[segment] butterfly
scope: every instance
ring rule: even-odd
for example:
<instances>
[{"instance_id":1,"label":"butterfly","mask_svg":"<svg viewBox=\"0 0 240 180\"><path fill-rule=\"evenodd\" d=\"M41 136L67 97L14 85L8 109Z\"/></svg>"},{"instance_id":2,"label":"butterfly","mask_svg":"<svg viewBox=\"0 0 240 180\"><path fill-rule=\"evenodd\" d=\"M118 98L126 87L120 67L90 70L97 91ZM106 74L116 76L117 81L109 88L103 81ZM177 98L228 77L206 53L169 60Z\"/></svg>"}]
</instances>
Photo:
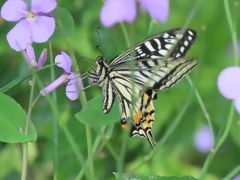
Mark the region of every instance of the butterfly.
<instances>
[{"instance_id":1,"label":"butterfly","mask_svg":"<svg viewBox=\"0 0 240 180\"><path fill-rule=\"evenodd\" d=\"M197 35L195 31L191 29L172 29L155 35L146 39L132 47L127 49L108 62L101 56L97 57L96 60L97 68L92 68L89 72L89 79L92 83L102 87L104 97L103 106L103 112L106 113L110 111L116 97L118 98L120 106L121 116L121 124L123 128L126 128L129 123L131 125L130 134L132 136L140 136L146 139L153 148L155 145L154 139L152 135L152 124L154 121L155 110L153 104L153 100L156 99L156 91L167 89L172 86L195 67L196 67L198 63L195 59L189 59L185 57L187 52L195 40Z\"/></svg>"}]
</instances>

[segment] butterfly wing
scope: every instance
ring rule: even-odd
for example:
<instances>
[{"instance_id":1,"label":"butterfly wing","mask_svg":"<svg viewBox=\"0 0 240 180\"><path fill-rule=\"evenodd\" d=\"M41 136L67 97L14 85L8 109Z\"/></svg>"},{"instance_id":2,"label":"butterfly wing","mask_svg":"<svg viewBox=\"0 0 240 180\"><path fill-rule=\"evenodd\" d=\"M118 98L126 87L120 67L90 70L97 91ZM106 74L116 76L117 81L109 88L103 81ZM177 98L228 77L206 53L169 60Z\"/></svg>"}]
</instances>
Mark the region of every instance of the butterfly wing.
<instances>
[{"instance_id":1,"label":"butterfly wing","mask_svg":"<svg viewBox=\"0 0 240 180\"><path fill-rule=\"evenodd\" d=\"M114 69L119 67L123 65L123 66L130 61L135 61L147 59L163 59L167 56L167 59L171 58L173 59L183 57L187 52L196 38L197 35L195 31L191 29L173 29L155 35L133 46L135 48L130 48L126 50L122 53L115 57L110 63L111 69Z\"/></svg>"},{"instance_id":2,"label":"butterfly wing","mask_svg":"<svg viewBox=\"0 0 240 180\"><path fill-rule=\"evenodd\" d=\"M142 91L142 87L138 85L130 78L125 77L115 72L111 72L109 75L111 85L114 91L118 98L120 103L121 115L121 119L120 121L123 128L126 128L127 126L127 122L129 117L133 117L135 115L134 114L138 113L140 105L141 105Z\"/></svg>"},{"instance_id":3,"label":"butterfly wing","mask_svg":"<svg viewBox=\"0 0 240 180\"><path fill-rule=\"evenodd\" d=\"M195 67L198 65L197 61L193 59L187 59L183 57L182 58L178 58L173 60L168 60L160 61L157 59L147 59L144 64L142 61L137 61L136 64L136 68L132 69L128 67L124 67L116 69L115 72L116 72L121 75L128 78L131 78L134 83L137 84L143 88L150 88L156 90L163 90L170 87L176 83L185 75ZM155 66L152 65L154 64Z\"/></svg>"},{"instance_id":4,"label":"butterfly wing","mask_svg":"<svg viewBox=\"0 0 240 180\"><path fill-rule=\"evenodd\" d=\"M140 107L139 105L137 113L134 114L132 122L132 126L130 131L130 135L133 136L139 136L145 138L148 142L153 149L156 145L156 144L152 135L152 123L154 122L155 118L154 119L155 111L152 100L154 99L155 92L151 90L147 90L142 97Z\"/></svg>"},{"instance_id":5,"label":"butterfly wing","mask_svg":"<svg viewBox=\"0 0 240 180\"><path fill-rule=\"evenodd\" d=\"M170 87L176 83L180 79L197 65L197 61L193 59L187 59L183 57L194 41L196 37L196 32L192 30L188 29L184 32L180 29L172 30L158 34L136 45L134 49L129 49L125 52L116 57L110 64L110 71L114 71L123 76L133 79L134 83L135 83L143 87L152 88L156 90L162 90Z\"/></svg>"},{"instance_id":6,"label":"butterfly wing","mask_svg":"<svg viewBox=\"0 0 240 180\"><path fill-rule=\"evenodd\" d=\"M103 89L104 97L103 108L103 112L105 113L109 112L109 111L111 108L115 99L115 93L110 81L107 77L104 82Z\"/></svg>"}]
</instances>

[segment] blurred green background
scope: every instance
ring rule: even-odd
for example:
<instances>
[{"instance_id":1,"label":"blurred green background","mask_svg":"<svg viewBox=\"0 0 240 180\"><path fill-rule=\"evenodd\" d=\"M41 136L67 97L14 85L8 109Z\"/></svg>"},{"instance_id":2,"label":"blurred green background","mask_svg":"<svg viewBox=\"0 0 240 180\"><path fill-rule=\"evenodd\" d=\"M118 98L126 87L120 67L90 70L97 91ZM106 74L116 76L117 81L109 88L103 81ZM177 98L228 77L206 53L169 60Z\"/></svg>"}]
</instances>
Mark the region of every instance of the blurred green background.
<instances>
[{"instance_id":1,"label":"blurred green background","mask_svg":"<svg viewBox=\"0 0 240 180\"><path fill-rule=\"evenodd\" d=\"M198 177L209 153L199 153L194 145L194 137L198 129L208 123L188 82L184 79L174 87L164 92L158 92L158 99L154 102L156 113L153 131L157 142L159 142L183 111L186 104L187 108L173 132L147 161L143 161L152 151L147 143L142 139L137 137L128 139L128 131L121 128L117 118L103 132L92 128L93 143L99 137L99 143L94 154L94 169L96 179L114 179L114 172L121 170L125 174L132 175L189 176ZM210 115L217 140L222 133L226 125L231 102L220 95L216 85L217 78L222 69L233 64L233 55L228 51L231 43L231 36L226 17L223 1L219 0L206 1L171 0L169 17L166 23L155 22L150 35L148 31L151 20L150 16L145 12L139 10L137 18L133 24L125 24L132 45L151 35L166 30L183 26L193 10L196 12L189 23L189 27L197 31L198 37L187 56L198 59L199 65L190 75L202 98ZM97 0L74 0L70 1L58 0L58 6L65 9L73 16L68 17L67 24L73 18L75 27L67 26L63 34L57 32L51 40L54 55L58 54L63 50L71 54L75 53L81 73L85 72L90 65L94 65L96 56L101 55L96 46L101 45L104 57L109 60L128 47L119 24L107 29L102 26L99 20L99 14L104 1ZM76 156L69 142L69 132L76 143L78 151L87 159L86 128L73 115L81 110L80 101L72 102L65 97L65 87L63 86L57 89L57 98L60 115L59 142L59 179L74 179L83 167ZM38 140L29 145L29 179L52 179L53 171L53 138L52 113L45 99L41 97L33 109L32 120L38 132ZM233 123L228 137L215 156L210 166L206 179L221 179L231 172L234 168L240 165L240 119L239 114L235 113ZM0 87L14 79L25 74L29 71L21 53L14 52L7 43L6 36L13 24L0 19L0 37L1 41L0 50ZM21 171L21 144L14 144L0 143L0 179L19 179ZM12 97L26 110L28 106L29 90L29 81L26 80L6 93ZM230 6L239 33L239 12L240 0L231 0ZM101 89L96 86L86 91L87 99L89 100L101 94ZM46 86L50 81L49 77L50 71L46 70L38 74ZM47 44L34 45L38 55L44 47L48 48ZM120 160L116 161L113 155L115 153ZM105 120L96 117L96 122ZM56 68L57 74L63 73ZM36 87L36 94L41 90ZM96 35L99 30L100 38ZM83 180L88 176L83 175Z\"/></svg>"}]
</instances>

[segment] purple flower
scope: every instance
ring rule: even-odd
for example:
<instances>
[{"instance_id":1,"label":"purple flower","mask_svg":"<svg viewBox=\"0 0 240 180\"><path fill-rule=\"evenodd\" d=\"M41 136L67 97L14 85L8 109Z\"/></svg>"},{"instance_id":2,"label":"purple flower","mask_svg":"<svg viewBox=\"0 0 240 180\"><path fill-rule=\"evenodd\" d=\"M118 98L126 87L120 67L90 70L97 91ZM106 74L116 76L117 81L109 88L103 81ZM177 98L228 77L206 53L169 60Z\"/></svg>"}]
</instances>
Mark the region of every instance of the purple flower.
<instances>
[{"instance_id":1,"label":"purple flower","mask_svg":"<svg viewBox=\"0 0 240 180\"><path fill-rule=\"evenodd\" d=\"M64 73L60 76L54 81L39 92L43 96L51 92L62 84L66 82L67 82L66 91L66 95L70 100L74 100L78 99L79 95L78 93L83 87L82 81L79 74L77 74L71 71L72 61L71 57L69 55L62 51L61 54L60 54L55 57L55 61L56 65L64 70Z\"/></svg>"},{"instance_id":2,"label":"purple flower","mask_svg":"<svg viewBox=\"0 0 240 180\"><path fill-rule=\"evenodd\" d=\"M240 175L236 176L231 180L240 180Z\"/></svg>"},{"instance_id":3,"label":"purple flower","mask_svg":"<svg viewBox=\"0 0 240 180\"><path fill-rule=\"evenodd\" d=\"M105 27L110 27L119 22L124 22L122 21L130 22L130 23L134 21L136 16L137 11L136 0L106 0L101 10L100 15L100 19L102 23ZM142 8L146 10L150 14L152 18L161 22L166 22L169 12L169 0L140 0L140 4Z\"/></svg>"},{"instance_id":4,"label":"purple flower","mask_svg":"<svg viewBox=\"0 0 240 180\"><path fill-rule=\"evenodd\" d=\"M213 136L209 127L208 126L204 126L202 127L196 132L194 140L195 146L198 151L204 153L208 152L212 149L213 145Z\"/></svg>"},{"instance_id":5,"label":"purple flower","mask_svg":"<svg viewBox=\"0 0 240 180\"><path fill-rule=\"evenodd\" d=\"M36 61L35 52L32 46L30 45L28 45L26 49L23 52L24 58L25 60L29 66L30 67L36 67L37 69L41 68L47 59L47 50L46 48L42 50L42 51L39 58L38 57L38 61Z\"/></svg>"},{"instance_id":6,"label":"purple flower","mask_svg":"<svg viewBox=\"0 0 240 180\"><path fill-rule=\"evenodd\" d=\"M220 92L225 98L233 100L237 111L240 113L240 74L240 67L236 66L232 66L226 68L219 74L217 84Z\"/></svg>"},{"instance_id":7,"label":"purple flower","mask_svg":"<svg viewBox=\"0 0 240 180\"><path fill-rule=\"evenodd\" d=\"M240 67L236 66L233 66L225 68L220 74L219 73L217 84L218 82L218 87L220 92L225 98L230 99L234 99L240 97Z\"/></svg>"},{"instance_id":8,"label":"purple flower","mask_svg":"<svg viewBox=\"0 0 240 180\"><path fill-rule=\"evenodd\" d=\"M236 99L235 98L234 103L235 107L238 113L239 112L240 114L240 98Z\"/></svg>"},{"instance_id":9,"label":"purple flower","mask_svg":"<svg viewBox=\"0 0 240 180\"><path fill-rule=\"evenodd\" d=\"M17 51L25 50L29 44L32 44L32 42L40 43L45 42L50 38L53 33L55 29L55 19L50 13L55 9L57 5L56 0L31 0L30 8L27 7L27 3L22 0L7 0L3 5L1 9L1 15L5 20L10 21L15 21L13 22L20 21L7 33L7 40L11 48Z\"/></svg>"}]
</instances>

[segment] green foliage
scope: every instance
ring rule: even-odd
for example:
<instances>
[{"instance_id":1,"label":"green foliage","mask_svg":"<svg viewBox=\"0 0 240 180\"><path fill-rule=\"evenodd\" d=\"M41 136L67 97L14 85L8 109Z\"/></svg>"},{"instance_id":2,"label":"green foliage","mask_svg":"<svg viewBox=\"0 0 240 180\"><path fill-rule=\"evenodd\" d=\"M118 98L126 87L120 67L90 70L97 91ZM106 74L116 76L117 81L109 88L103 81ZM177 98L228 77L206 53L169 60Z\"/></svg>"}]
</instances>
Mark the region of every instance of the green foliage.
<instances>
[{"instance_id":1,"label":"green foliage","mask_svg":"<svg viewBox=\"0 0 240 180\"><path fill-rule=\"evenodd\" d=\"M1 161L0 162L0 168L1 166L0 173L0 178L3 179L6 175L12 171L19 171L21 168L21 154L17 147L18 146L12 145L14 144L10 144L1 149L0 156ZM13 161L14 159L14 163L8 163Z\"/></svg>"},{"instance_id":2,"label":"green foliage","mask_svg":"<svg viewBox=\"0 0 240 180\"><path fill-rule=\"evenodd\" d=\"M103 100L103 96L98 96L89 101L86 107L83 107L81 111L75 114L75 117L82 123L86 125L94 128L98 130L102 127L116 122L119 122L120 117L119 110L118 101L114 103L113 108L112 106L111 111L106 114L103 113L102 106ZM104 121L101 120L104 119Z\"/></svg>"},{"instance_id":3,"label":"green foliage","mask_svg":"<svg viewBox=\"0 0 240 180\"><path fill-rule=\"evenodd\" d=\"M74 31L74 29L75 27L73 18L69 11L67 9L58 7L58 9L57 7L54 13L55 18L56 16L56 29L54 34L52 38L53 39L60 38L64 38L70 36Z\"/></svg>"},{"instance_id":4,"label":"green foliage","mask_svg":"<svg viewBox=\"0 0 240 180\"><path fill-rule=\"evenodd\" d=\"M158 92L158 99L153 101L156 111L153 133L159 146L153 151L144 140L136 137L129 139L128 130L120 128L119 101L115 102L110 112L106 114L103 113L102 108L103 97L101 88L90 88L85 90L87 103L77 101L73 102L68 100L65 95L65 87L63 86L56 90L56 96L38 97L40 90L51 82L51 74L48 68L36 72L37 80L34 95L34 103L28 137L24 134L26 118L26 113L23 109L28 109L29 89L28 78L32 76L21 54L11 50L6 40L6 35L14 24L7 22L0 18L1 37L0 56L0 142L0 179L19 179L21 171L22 150L18 144L6 144L10 143L21 143L34 140L34 146L29 153L30 158L29 165L29 179L51 179L54 173L53 156L58 160L59 168L57 172L58 179L107 179L156 179L183 180L199 178L207 158L212 151L205 153L198 152L194 144L194 138L198 129L207 123L206 114L199 105L199 101L196 97L196 92L185 79L169 90L162 92ZM233 56L229 51L232 33L229 29L228 23L225 13L225 7L223 1L214 1L200 0L196 1L179 0L170 2L170 14L167 23L160 23L152 20L148 14L140 8L136 20L132 23L124 23L130 41L132 45L156 33L170 29L187 26L197 31L198 37L187 56L198 59L199 65L190 75L192 80L204 103L214 129L216 142L221 138L226 129L230 131L224 142L215 153L206 172L205 180L215 180L222 179L231 173L231 178L239 174L239 170L240 124L240 116L234 111L232 126L227 129L227 125L231 103L220 95L217 88L217 78L222 69L234 64ZM59 0L57 8L54 13L56 20L56 30L51 40L52 48L47 63L63 50L75 58L81 74L85 73L90 67L95 65L95 58L101 54L108 61L127 48L126 41L120 25L118 24L110 28L103 28L99 20L99 15L104 1L94 0L71 1ZM240 26L239 0L229 1L231 13L238 33ZM47 43L33 45L37 55L44 48L50 47ZM60 127L53 136L53 121L60 123ZM63 72L59 68L55 68L57 76ZM97 44L101 46L102 53L96 49ZM84 80L84 86L88 82ZM191 92L193 96L188 96ZM54 147L55 142L58 146Z\"/></svg>"},{"instance_id":5,"label":"green foliage","mask_svg":"<svg viewBox=\"0 0 240 180\"><path fill-rule=\"evenodd\" d=\"M150 176L141 175L135 176L121 175L117 173L114 173L115 177L120 180L120 179L135 180L197 180L196 178L189 176L184 176L180 177L174 176L160 176L148 175Z\"/></svg>"},{"instance_id":6,"label":"green foliage","mask_svg":"<svg viewBox=\"0 0 240 180\"><path fill-rule=\"evenodd\" d=\"M3 94L4 93L0 93L0 141L4 142L13 143L18 143L32 141L36 141L37 137L37 132L33 124L32 123L30 124L28 136L24 133L26 117L26 113L16 101L8 96Z\"/></svg>"},{"instance_id":7,"label":"green foliage","mask_svg":"<svg viewBox=\"0 0 240 180\"><path fill-rule=\"evenodd\" d=\"M28 78L31 74L32 73L27 73L27 74L21 77L19 77L13 80L7 84L0 88L0 92L4 93L8 91L12 88L18 85L23 81Z\"/></svg>"}]
</instances>

